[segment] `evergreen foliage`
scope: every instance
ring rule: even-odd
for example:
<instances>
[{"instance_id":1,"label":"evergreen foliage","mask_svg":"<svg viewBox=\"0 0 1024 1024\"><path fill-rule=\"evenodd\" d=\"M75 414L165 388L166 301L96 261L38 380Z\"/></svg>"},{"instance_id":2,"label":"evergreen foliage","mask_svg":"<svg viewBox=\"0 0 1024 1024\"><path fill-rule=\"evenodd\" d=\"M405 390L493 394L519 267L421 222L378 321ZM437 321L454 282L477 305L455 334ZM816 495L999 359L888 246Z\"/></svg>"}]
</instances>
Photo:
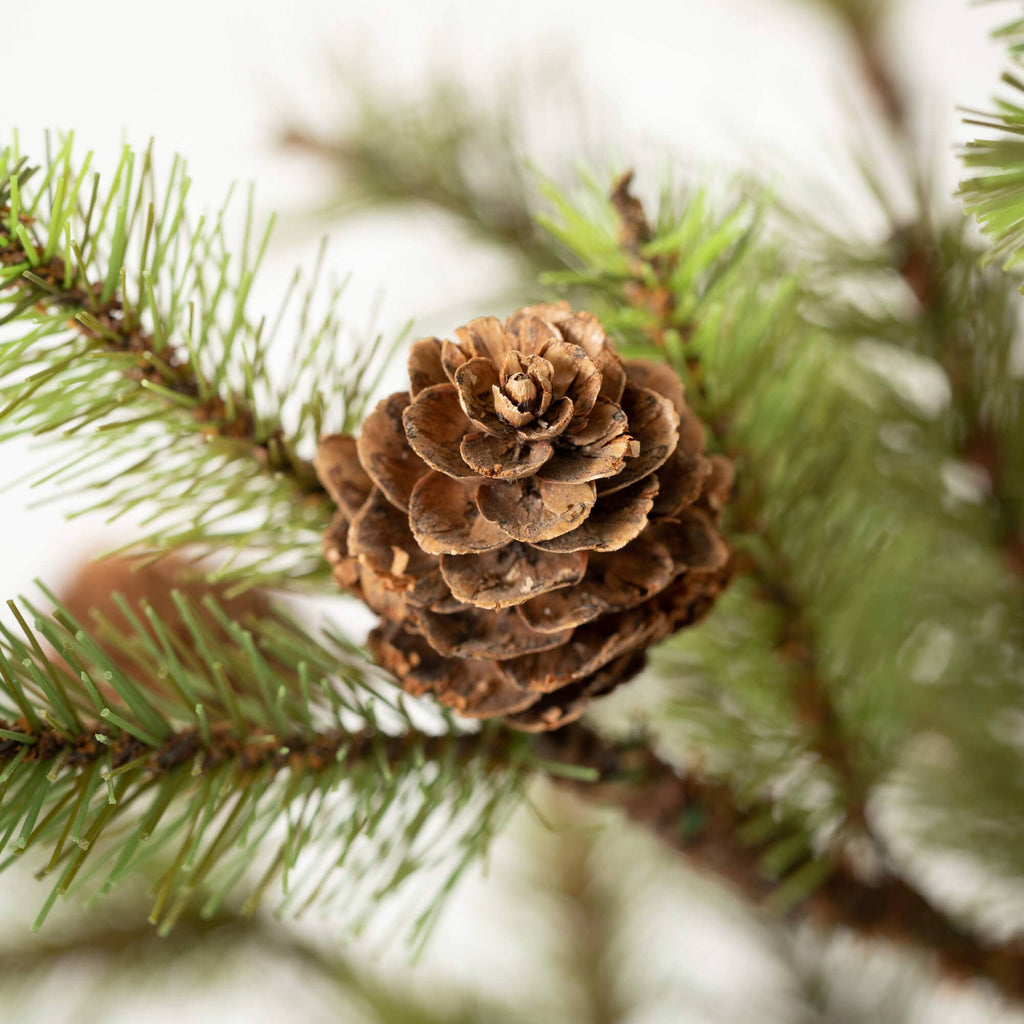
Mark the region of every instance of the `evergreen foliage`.
<instances>
[{"instance_id":1,"label":"evergreen foliage","mask_svg":"<svg viewBox=\"0 0 1024 1024\"><path fill-rule=\"evenodd\" d=\"M45 853L41 875L55 875L40 923L58 895L106 892L145 867L156 874L152 920L166 930L201 890L203 914L214 914L230 891L249 883L252 906L283 875L291 909L321 904L340 892L352 922L413 874L453 851L444 890L481 849L519 786L515 740L502 739L503 758L495 765L489 733L462 735L444 714L411 719L401 698L350 639L335 629L321 636L279 612L246 628L230 620L211 595L200 608L178 594L177 614L187 627L186 640L148 606L144 618L120 601L133 627L127 636L107 623L77 623L45 589L56 610L45 613L28 601L9 603L14 628L1 625L0 666L3 867L37 848ZM314 291L320 268L299 297L298 334L282 353L271 348L282 318L254 320L246 304L267 236L255 237L251 197L238 251L225 238L225 211L192 224L184 206L190 179L177 159L159 192L152 155L125 150L109 189L89 173L91 157L75 168L69 136L42 167L32 167L14 143L0 158L6 340L0 342L1 436L35 435L55 452L36 482L88 497L78 511L103 511L113 519L138 510L149 535L131 545L151 557L184 546L219 557L199 569L240 589L270 583L310 584L326 576L318 546L331 509L306 459L319 432L357 423L388 355L376 342L348 359L338 339L337 287L319 312ZM429 900L413 933L424 932L437 903ZM344 862L343 883L331 873Z\"/></svg>"},{"instance_id":2,"label":"evergreen foliage","mask_svg":"<svg viewBox=\"0 0 1024 1024\"><path fill-rule=\"evenodd\" d=\"M319 433L356 424L389 351L377 341L349 353L339 341L338 284L321 286L322 260L305 284L297 274L280 310L270 317L249 312L249 297L270 233L255 226L250 195L238 244L226 237L227 203L215 216L193 219L186 206L190 180L183 162L175 159L161 184L149 149L140 155L126 147L109 186L91 171L91 153L77 166L69 135L44 166L31 165L15 143L0 154L0 194L4 323L30 323L30 330L10 334L0 349L0 422L5 438L29 433L57 451L40 468L33 481L77 498L79 512L103 512L110 522L131 513L141 518L146 531L132 546L155 553L188 545L220 555L219 575L243 572L248 586L322 574L318 537L330 516L308 461ZM277 340L289 303L297 305L294 338Z\"/></svg>"},{"instance_id":3,"label":"evergreen foliage","mask_svg":"<svg viewBox=\"0 0 1024 1024\"><path fill-rule=\"evenodd\" d=\"M823 297L814 265L790 269L774 242L751 242L755 211L742 203L709 220L705 193L666 202L642 245L616 230L623 204L591 187L575 205L559 195L550 228L579 261L581 269L553 276L557 283L590 289L606 323L632 340L637 353L664 353L687 383L690 400L738 467L730 536L740 555L741 576L705 627L667 642L657 658L670 704L692 746L746 796L772 794L773 811L762 826L780 836L764 855L766 872L780 877L797 870L782 899L803 899L828 873L827 861L864 834L887 862L907 837L879 830L872 810L896 777L912 776L920 806L931 806L928 845L969 850L1005 873L1018 845L1022 805L1012 785L992 786L995 771L1020 778L1023 752L1001 725L1019 704L1020 579L1001 553L1019 529L1019 381L1006 370L1021 336L1013 305L1013 283L987 269L956 223L940 225L924 244L931 293L909 314L874 307L874 297L897 284L909 292L902 246L863 259L831 239L827 266L844 266L865 302ZM936 414L908 398L897 355L901 349L948 378L953 393ZM972 489L969 463L982 432L999 459L1001 493ZM950 760L937 763L919 739L933 731L949 743ZM924 820L909 812L902 826L920 834ZM998 747L992 771L975 764Z\"/></svg>"},{"instance_id":4,"label":"evergreen foliage","mask_svg":"<svg viewBox=\"0 0 1024 1024\"><path fill-rule=\"evenodd\" d=\"M197 606L178 593L174 597L188 636L174 636L147 605L145 623L122 601L121 608L134 624L127 634L101 619L89 633L58 604L49 616L25 600L9 603L19 630L0 626L0 761L4 762L0 824L4 868L27 853L42 853L40 876L53 876L39 926L57 897L70 893L103 894L143 870L154 877L151 921L165 931L200 896L202 917L214 915L239 886L246 890L249 913L280 876L292 912L339 902L352 924L418 871L448 861L450 874L440 878L443 891L482 849L519 787L516 743L503 737L499 754L493 735L462 734L440 715L414 717L347 638L331 630L318 638L279 612L244 626L228 618L212 597ZM436 905L429 901L414 931L424 930Z\"/></svg>"},{"instance_id":5,"label":"evergreen foliage","mask_svg":"<svg viewBox=\"0 0 1024 1024\"><path fill-rule=\"evenodd\" d=\"M973 174L961 183L961 194L967 211L975 215L982 229L993 243L990 258L1001 262L1008 269L1019 263L1024 242L1024 107L1013 99L997 99L993 112L970 112L966 124L986 129L986 136L968 143L963 150L963 163ZM1016 18L994 33L1007 47L1014 66L1019 68L1024 51L1024 18ZM1013 98L1024 90L1024 84L1016 72L1005 72L1001 81L1013 90Z\"/></svg>"}]
</instances>

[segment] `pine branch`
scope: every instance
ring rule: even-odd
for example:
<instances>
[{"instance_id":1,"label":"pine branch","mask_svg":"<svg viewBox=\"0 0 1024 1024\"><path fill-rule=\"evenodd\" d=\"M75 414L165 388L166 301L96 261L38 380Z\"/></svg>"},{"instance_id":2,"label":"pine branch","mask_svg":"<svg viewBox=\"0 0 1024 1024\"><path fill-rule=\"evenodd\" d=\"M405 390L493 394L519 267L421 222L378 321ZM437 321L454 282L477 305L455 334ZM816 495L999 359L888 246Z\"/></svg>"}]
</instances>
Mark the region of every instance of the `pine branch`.
<instances>
[{"instance_id":1,"label":"pine branch","mask_svg":"<svg viewBox=\"0 0 1024 1024\"><path fill-rule=\"evenodd\" d=\"M1006 567L1020 578L1024 565L1024 470L1017 441L1024 424L1016 362L1021 332L1016 294L1021 275L1009 266L1005 275L991 268L960 217L945 209L945 198L931 197L906 118L894 118L889 123L901 155L914 207L909 213L888 196L890 188L875 179L869 165L862 168L882 214L889 221L889 236L882 242L850 240L850 232L809 209L793 211L787 241L809 242L800 257L810 263L807 314L813 321L864 349L871 346L883 373L894 374L889 348L927 359L940 367L949 383L952 400L948 410L913 413L913 402L906 402L901 418L914 420L914 429L928 436L932 449L919 455L933 472L951 454L971 468L978 500L987 506L988 517L973 517L1001 548ZM975 185L982 196L988 187L980 178L963 186L967 202ZM885 76L893 82L893 69L885 69L883 50L875 48ZM854 18L849 27L856 37L865 34ZM857 289L837 287L837 278L850 283Z\"/></svg>"},{"instance_id":2,"label":"pine branch","mask_svg":"<svg viewBox=\"0 0 1024 1024\"><path fill-rule=\"evenodd\" d=\"M775 904L824 908L857 930L884 929L900 936L899 917L905 916L915 944L937 951L950 969L976 970L1015 995L1019 950L966 936L895 873L878 886L890 904L855 886L840 870L865 835L878 845L866 812L873 790L901 765L914 760L906 745L927 727L958 744L964 700L973 702L979 729L990 734L1018 691L1013 662L981 635L980 616L1010 615L1014 596L987 548L945 504L939 479L906 472L907 455L885 445L883 427L897 418L899 406L889 388L800 315L802 289L767 245L749 245L750 212L734 209L710 224L701 196L681 211L669 204L652 225L625 180L605 203L594 190L577 206L558 196L553 228L584 265L556 279L587 287L607 305L601 319L645 355L667 358L687 383L689 399L738 467L731 524L740 577L704 627L655 653L671 691L683 691L678 713L717 776L730 779L723 807L750 806L772 842L765 856L778 881L768 889ZM957 639L940 677L947 683L942 700L923 693L901 669L914 645L938 627ZM724 840L708 847L708 857L752 896L766 892L758 863ZM641 820L658 822L657 800L647 810L642 782L635 789ZM939 772L931 772L933 797L946 793ZM879 848L880 867L893 872L892 858ZM730 812L732 825L742 830L746 819ZM962 774L969 766L955 760L951 770ZM959 830L966 840L974 823Z\"/></svg>"},{"instance_id":3,"label":"pine branch","mask_svg":"<svg viewBox=\"0 0 1024 1024\"><path fill-rule=\"evenodd\" d=\"M902 232L906 256L900 271L918 299L924 328L931 336L929 349L943 369L951 387L952 408L957 419L953 440L957 455L986 474L993 535L1002 552L1006 568L1024 580L1024 469L1017 442L1024 417L1011 367L1015 342L1021 337L1013 292L1016 277L1000 278L977 266L980 256L967 242L957 246L957 239L933 230L925 216L917 227ZM975 280L963 282L964 268ZM989 333L997 334L998 340L992 345Z\"/></svg>"},{"instance_id":4,"label":"pine branch","mask_svg":"<svg viewBox=\"0 0 1024 1024\"><path fill-rule=\"evenodd\" d=\"M825 678L814 625L805 611L808 600L798 594L796 578L770 519L763 514L768 494L778 494L778 481L771 476L771 442L766 437L760 453L749 448L751 411L739 430L733 420L744 416L737 403L763 364L764 355L752 352L740 377L731 374L742 362L737 353L743 343L733 338L729 372L714 364L728 345L718 334L723 326L718 304L724 295L739 306L737 320L760 304L760 319L751 322L748 337L756 338L760 329L786 316L786 297L779 306L761 294L748 303L736 303L736 276L752 272L750 247L757 223L756 213L741 203L712 223L702 197L681 210L667 206L655 227L630 189L630 174L613 186L609 208L618 224L605 218L602 238L584 237L582 226L595 220L593 207L577 212L558 198L559 220L547 222L566 245L584 251L592 268L579 277L615 297L609 325L630 333L642 354L668 359L690 384L689 397L703 420L715 428L716 440L739 466L733 499L732 536L740 551L736 566L756 580L755 600L767 602L777 617L770 646L780 665L779 681L793 697L785 712L795 746L816 756L830 774L842 825L862 833L866 827L865 806L869 784L863 757L852 752L862 740L847 732L833 702L836 682ZM709 385L728 388L728 394L709 394ZM820 379L812 371L805 378L820 390ZM775 353L776 367L786 356ZM734 742L743 744L741 729ZM817 370L822 361L811 356ZM797 467L789 466L795 482ZM781 424L773 430L781 438Z\"/></svg>"},{"instance_id":5,"label":"pine branch","mask_svg":"<svg viewBox=\"0 0 1024 1024\"><path fill-rule=\"evenodd\" d=\"M914 433L916 468L908 461L901 474L924 482L955 458L970 470L962 488L969 492L968 502L958 502L954 518L972 540L997 546L1006 570L1021 577L1021 533L1024 520L1024 462L1016 440L1024 424L1015 363L1021 332L1016 291L1021 275L984 266L981 252L968 235L962 218L949 219L920 197L916 217L902 218L891 212L891 238L882 244L853 244L823 226L813 231L810 253L819 267L810 277L806 308L809 318L827 328L832 338L846 341L869 364L906 391L898 415ZM948 384L950 402L923 404L914 398L913 383L924 371L934 378L937 369ZM860 297L852 300L837 296L836 275L857 284Z\"/></svg>"},{"instance_id":6,"label":"pine branch","mask_svg":"<svg viewBox=\"0 0 1024 1024\"><path fill-rule=\"evenodd\" d=\"M382 1024L475 1024L486 1013L489 1022L514 1019L496 1006L483 1006L467 994L454 999L450 990L429 999L403 994L393 979L358 968L337 950L328 952L260 917L242 917L233 911L222 910L204 919L196 914L184 914L170 935L160 937L144 919L136 924L134 914L114 922L46 937L38 936L16 948L0 951L0 986L7 988L22 983L38 986L41 974L86 967L98 976L94 985L107 997L123 988L127 997L133 972L144 973L148 987L165 980L170 991L180 990L186 968L181 959L194 955L201 965L187 981L191 985L215 983L200 972L215 963L216 982L224 983L225 965L233 956L251 963L252 956L263 954L273 967L291 966L312 982L319 982L335 996L339 1018L349 1022L354 1011L359 1019Z\"/></svg>"},{"instance_id":7,"label":"pine branch","mask_svg":"<svg viewBox=\"0 0 1024 1024\"><path fill-rule=\"evenodd\" d=\"M291 906L326 897L340 839L351 856L360 834L396 827L402 839L373 891L379 898L424 863L415 841L426 833L437 844L427 818L457 807L482 787L491 791L482 820L476 813L454 845L464 849L455 874L483 848L524 768L543 771L591 799L610 801L758 901L934 951L949 970L972 969L1013 993L1020 953L1011 946L988 946L943 918L897 879L869 886L842 860L819 856L801 841L799 862L778 862L779 843L801 835L800 823L778 819L778 807L738 799L731 786L682 774L643 745L609 744L580 724L530 740L505 731L466 735L430 735L414 727L400 704L389 715L407 727L402 733L384 731L384 697L365 681L355 654L335 641L318 645L277 617L262 623L225 621L211 600L204 608L219 630L203 623L189 603L179 601L189 636L178 643L154 620L122 641L149 678L161 677L174 693L140 689L105 651L113 639L102 630L88 635L60 609L52 619L37 614L24 639L5 629L0 660L0 691L11 708L2 727L0 821L10 864L20 853L46 843L53 852L43 873L58 873L57 893L68 892L89 856L100 861L77 888L108 890L145 864L157 868L162 927L169 927L201 892L203 914L216 915L247 864L267 842L270 869L256 888L257 897L278 870L292 871ZM298 805L280 845L266 830L286 808ZM328 844L327 872L307 870L309 849ZM356 879L381 864L373 852L354 865ZM343 785L357 800L332 807L329 795ZM47 640L60 658L48 662L41 649ZM348 685L325 674L340 669ZM175 725L189 715L194 725Z\"/></svg>"},{"instance_id":8,"label":"pine branch","mask_svg":"<svg viewBox=\"0 0 1024 1024\"><path fill-rule=\"evenodd\" d=\"M780 832L786 827L770 804L742 802L729 785L700 775L683 773L654 754L647 745L609 744L578 723L541 739L543 757L593 769L600 776L597 784L563 779L560 784L587 799L619 807L630 820L649 829L682 854L689 863L725 881L747 899L774 915L783 909L790 920L805 919L828 929L843 928L869 939L892 942L935 958L936 963L955 983L984 978L1010 999L1024 1001L1024 941L992 942L975 935L929 903L907 883L889 874L874 882L863 880L848 861L829 859L819 885L792 904L772 879L765 854L772 848L764 837L764 821L773 821Z\"/></svg>"},{"instance_id":9,"label":"pine branch","mask_svg":"<svg viewBox=\"0 0 1024 1024\"><path fill-rule=\"evenodd\" d=\"M907 400L900 418L926 442L909 445L920 468L949 472L948 453L974 471L943 487L942 500L953 514L961 548L974 553L961 561L965 577L933 584L949 607L962 606L947 637L955 637L957 668L942 676L954 686L945 686L924 719L950 745L942 758L911 759L899 782L906 803L905 824L922 849L957 850L985 868L990 878L1014 880L1022 869L1021 750L1017 737L999 724L1016 714L1024 652L1020 582L1024 575L1024 463L1019 439L1024 428L1019 376L1021 276L1017 264L1021 191L1018 162L1021 111L1016 104L1000 103L997 115L971 121L1000 134L967 146L964 165L995 170L963 182L961 193L969 212L975 212L996 248L985 258L959 216L947 216L940 203L929 197L904 123L893 126L904 138L911 180L918 182L915 214L897 214L880 186L873 189L893 228L888 243L860 247L822 226L813 255L826 269L814 303L816 315L835 333L859 342L864 338L925 357L943 370L951 394L948 408L924 414ZM1024 47L1024 21L1018 19L994 34L1008 43L1017 63ZM836 301L836 274L857 279L865 299L847 304ZM982 608L995 626L983 640L979 635ZM988 547L995 542L1000 564L992 566ZM995 257L1004 259L1003 273L990 265ZM918 628L925 634L933 626L926 617ZM1015 76L1003 76L1016 89L1022 88ZM903 476L922 472L906 464ZM881 372L893 373L892 362L885 361ZM879 295L893 298L879 305Z\"/></svg>"},{"instance_id":10,"label":"pine branch","mask_svg":"<svg viewBox=\"0 0 1024 1024\"><path fill-rule=\"evenodd\" d=\"M125 150L109 188L102 189L98 174L87 185L91 154L76 170L70 136L44 169L30 167L14 145L0 154L0 301L6 305L6 340L0 340L0 440L28 433L57 449L57 457L35 474L36 482L61 485L80 500L79 512L102 511L112 520L130 513L143 516L150 532L140 546L157 552L192 544L230 556L219 571L243 565L247 585L323 574L317 543L331 511L308 460L321 430L355 426L386 359L378 343L346 354L337 343L341 324L335 311L340 285L320 299L318 267L303 295L297 275L274 322L252 320L247 307L270 228L256 240L250 195L238 246L227 239L228 205L213 219L191 224L185 203L190 183L183 163L174 160L165 189L158 190L151 155ZM285 347L273 343L295 298L296 339Z\"/></svg>"},{"instance_id":11,"label":"pine branch","mask_svg":"<svg viewBox=\"0 0 1024 1024\"><path fill-rule=\"evenodd\" d=\"M550 837L550 848L545 851L543 884L553 887L559 910L564 917L558 947L559 975L575 981L581 996L580 1006L585 1024L621 1024L633 1017L637 1008L629 1005L622 995L614 967L615 957L614 939L618 923L613 895L597 870L598 857L594 834L569 816L570 824ZM555 806L562 821L571 813L569 806ZM569 801L563 796L560 803L568 805Z\"/></svg>"},{"instance_id":12,"label":"pine branch","mask_svg":"<svg viewBox=\"0 0 1024 1024\"><path fill-rule=\"evenodd\" d=\"M1016 441L1022 426L1012 366L1014 347L1020 332L1011 290L1020 283L1016 273L1003 283L983 268L982 255L966 236L959 218L954 223L931 209L902 96L879 39L880 11L859 13L840 10L861 53L866 83L876 92L907 167L909 183L916 194L917 212L912 220L893 220L891 241L869 258L868 273L895 272L918 302L914 314L901 316L894 332L886 329L883 317L834 310L833 282L828 281L824 305L833 307L831 322L857 326L864 337L887 339L903 348L913 344L942 367L951 385L955 418L952 441L958 455L984 472L988 479L994 532L1010 571L1024 575L1024 493L1020 492L1021 467L1015 464ZM962 157L967 167L1002 168L1006 173L967 180L960 186L966 209L977 215L984 229L997 244L989 258L1007 257L1005 270L1013 266L1014 231L1024 207L1014 195L1014 162L1024 151L1013 139L1012 123L1020 127L1024 111L1004 102L997 116L967 122L1005 133L1002 141L979 141L967 146ZM851 246L823 231L832 259L849 270L859 261ZM1010 44L1011 54L1019 60L1023 22L1016 20L994 34ZM1011 75L1003 79L1016 88L1023 88Z\"/></svg>"},{"instance_id":13,"label":"pine branch","mask_svg":"<svg viewBox=\"0 0 1024 1024\"><path fill-rule=\"evenodd\" d=\"M896 141L909 152L912 141L909 135L910 126L905 98L885 53L883 34L885 17L893 6L893 0L820 0L829 7L846 26L856 50L859 65L865 80L889 126Z\"/></svg>"},{"instance_id":14,"label":"pine branch","mask_svg":"<svg viewBox=\"0 0 1024 1024\"><path fill-rule=\"evenodd\" d=\"M42 615L27 602L11 605L22 634L0 625L0 847L8 854L0 869L37 848L47 858L40 874L57 878L36 924L41 924L57 897L76 892L106 893L146 867L157 876L152 920L164 932L202 895L201 914L215 914L228 896L241 888L250 912L277 878L284 879L287 906L295 912L342 895L350 922L419 872L441 865L443 894L484 848L518 792L526 750L523 740L494 730L460 735L445 715L409 710L358 651L339 634L315 638L280 613L242 624L231 621L211 597L198 605L176 595L180 623L161 620L145 602L135 609L122 602L127 631L100 624L88 632L58 604L53 616ZM435 898L411 928L420 938L440 909Z\"/></svg>"}]
</instances>

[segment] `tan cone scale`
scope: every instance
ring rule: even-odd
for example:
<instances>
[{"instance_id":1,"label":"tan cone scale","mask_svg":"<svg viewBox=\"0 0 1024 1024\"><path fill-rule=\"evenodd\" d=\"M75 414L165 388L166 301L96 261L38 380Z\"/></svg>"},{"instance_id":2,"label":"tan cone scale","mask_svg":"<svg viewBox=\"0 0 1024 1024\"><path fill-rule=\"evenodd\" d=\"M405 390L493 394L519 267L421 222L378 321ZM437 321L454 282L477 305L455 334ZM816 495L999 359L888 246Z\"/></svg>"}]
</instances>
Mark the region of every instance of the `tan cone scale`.
<instances>
[{"instance_id":1,"label":"tan cone scale","mask_svg":"<svg viewBox=\"0 0 1024 1024\"><path fill-rule=\"evenodd\" d=\"M319 478L339 508L323 544L338 584L358 594L383 619L368 641L376 658L413 694L431 693L461 715L480 718L503 716L519 729L554 729L580 716L589 701L640 672L647 647L705 614L728 579L729 549L715 528L732 480L732 465L720 456L704 456L705 428L686 406L681 381L665 364L621 360L596 317L561 304L523 308L508 319L478 318L456 332L457 342L427 338L414 343L409 360L410 391L390 395L369 415L358 438L340 434L323 438L315 460Z\"/></svg>"}]
</instances>

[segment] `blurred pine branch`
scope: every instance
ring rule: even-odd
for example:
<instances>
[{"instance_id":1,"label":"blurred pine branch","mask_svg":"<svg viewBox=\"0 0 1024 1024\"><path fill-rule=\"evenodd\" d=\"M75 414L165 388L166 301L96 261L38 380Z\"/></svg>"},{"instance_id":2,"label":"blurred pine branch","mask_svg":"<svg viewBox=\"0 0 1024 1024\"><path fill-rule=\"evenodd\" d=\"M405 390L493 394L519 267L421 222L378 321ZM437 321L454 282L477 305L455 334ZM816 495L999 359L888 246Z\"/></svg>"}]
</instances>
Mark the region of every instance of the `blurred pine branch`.
<instances>
[{"instance_id":1,"label":"blurred pine branch","mask_svg":"<svg viewBox=\"0 0 1024 1024\"><path fill-rule=\"evenodd\" d=\"M322 1005L326 1018L370 1024L473 1024L484 1019L497 1022L526 1019L465 993L435 991L430 997L411 993L382 971L358 966L339 951L330 951L263 917L240 917L236 911L223 909L208 918L185 913L169 936L158 936L127 900L109 920L89 928L74 926L57 935L33 937L31 942L0 951L0 990L8 1007L32 1005L27 993L69 971L87 969L90 990L86 1005L94 1007L97 1021L118 1001L132 999L138 1011L153 1012L158 995L179 996L183 985L216 996L226 973L243 974L250 985L259 971L271 985L280 985L283 973L289 986L301 980L313 1005ZM149 998L141 999L137 988L144 979ZM88 1010L80 1019L92 1019Z\"/></svg>"},{"instance_id":2,"label":"blurred pine branch","mask_svg":"<svg viewBox=\"0 0 1024 1024\"><path fill-rule=\"evenodd\" d=\"M536 93L559 141L558 151L576 160L590 148L584 102L575 92L565 62L546 60L535 73L521 72L504 79L493 96L469 89L456 76L437 74L422 93L408 95L377 83L364 67L360 73L338 64L333 84L349 107L348 116L335 132L306 125L298 112L278 133L281 146L322 162L337 177L337 192L322 213L340 219L378 207L420 203L449 215L469 237L500 248L520 263L523 277L514 290L534 296L538 274L561 265L560 254L534 220L540 209L536 193L528 111Z\"/></svg>"}]
</instances>

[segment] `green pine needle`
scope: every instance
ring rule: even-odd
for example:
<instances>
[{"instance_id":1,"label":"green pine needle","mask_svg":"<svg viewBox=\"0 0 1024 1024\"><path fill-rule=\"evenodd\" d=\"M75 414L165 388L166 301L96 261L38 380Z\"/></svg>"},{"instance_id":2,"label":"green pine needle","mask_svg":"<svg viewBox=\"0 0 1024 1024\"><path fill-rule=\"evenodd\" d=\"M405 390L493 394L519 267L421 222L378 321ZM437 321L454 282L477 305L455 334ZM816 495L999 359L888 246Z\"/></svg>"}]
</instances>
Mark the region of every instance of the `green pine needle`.
<instances>
[{"instance_id":1,"label":"green pine needle","mask_svg":"<svg viewBox=\"0 0 1024 1024\"><path fill-rule=\"evenodd\" d=\"M186 544L217 553L237 576L258 564L260 581L313 580L324 574L318 539L331 516L330 504L319 488L310 461L320 432L355 428L394 348L377 338L353 348L342 343L339 307L344 282L321 281L322 253L307 284L298 274L280 309L270 320L251 311L259 269L271 232L254 224L251 192L239 239L228 236L228 203L215 218L192 219L186 205L190 182L184 161L174 159L165 185L158 191L152 155L125 150L109 185L90 172L91 153L78 165L68 135L43 169L33 170L12 146L0 154L0 319L0 437L34 436L51 458L32 474L34 483L47 485L49 500L74 495L78 513L101 513L110 521L129 515L147 529L137 548L154 555Z\"/></svg>"},{"instance_id":2,"label":"green pine needle","mask_svg":"<svg viewBox=\"0 0 1024 1024\"><path fill-rule=\"evenodd\" d=\"M998 99L993 113L973 112L965 119L965 124L986 129L987 136L968 143L962 150L962 162L973 174L961 183L960 192L966 211L975 215L983 232L993 244L990 258L1001 262L1005 268L1015 267L1024 257L1024 105L1008 100ZM1019 65L1024 54L1024 19L1017 18L994 32L995 38L1006 45L1014 62ZM1024 83L1016 74L1004 73L1001 80L1017 94L1024 91Z\"/></svg>"},{"instance_id":3,"label":"green pine needle","mask_svg":"<svg viewBox=\"0 0 1024 1024\"><path fill-rule=\"evenodd\" d=\"M41 877L52 884L38 927L59 896L105 894L142 871L155 880L152 921L163 931L198 897L204 917L215 913L225 899L242 893L250 913L274 887L284 887L281 907L295 913L335 905L351 924L422 871L440 879L422 914L431 921L436 900L477 857L514 804L525 766L525 740L498 729L459 734L446 717L421 707L416 726L392 688L353 646L309 632L279 611L236 623L209 597L200 607L177 595L178 620L161 624L132 615L129 628L75 622L62 606L45 615L23 600L13 605L22 633L6 629L0 641L0 853L0 869L27 854L42 855Z\"/></svg>"}]
</instances>

